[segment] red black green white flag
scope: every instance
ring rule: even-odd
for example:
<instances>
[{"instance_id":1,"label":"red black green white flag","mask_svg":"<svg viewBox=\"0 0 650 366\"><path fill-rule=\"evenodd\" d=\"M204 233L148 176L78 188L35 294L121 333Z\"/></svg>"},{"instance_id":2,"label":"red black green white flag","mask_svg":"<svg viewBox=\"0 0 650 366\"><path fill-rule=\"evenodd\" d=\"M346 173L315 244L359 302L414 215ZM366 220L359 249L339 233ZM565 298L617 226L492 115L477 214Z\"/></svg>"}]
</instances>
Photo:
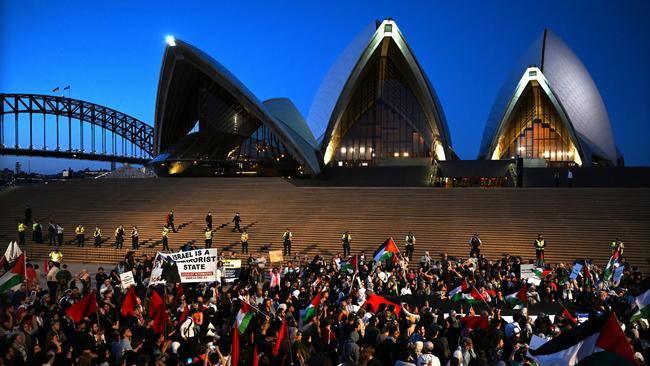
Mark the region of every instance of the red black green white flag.
<instances>
[{"instance_id":1,"label":"red black green white flag","mask_svg":"<svg viewBox=\"0 0 650 366\"><path fill-rule=\"evenodd\" d=\"M527 287L525 282L520 289L516 292L506 296L505 300L513 305L515 309L520 309L527 306Z\"/></svg>"},{"instance_id":2,"label":"red black green white flag","mask_svg":"<svg viewBox=\"0 0 650 366\"><path fill-rule=\"evenodd\" d=\"M0 278L0 294L10 290L15 290L19 289L20 285L25 281L26 277L26 268L25 255L23 252L15 261L9 270L3 274Z\"/></svg>"},{"instance_id":3,"label":"red black green white flag","mask_svg":"<svg viewBox=\"0 0 650 366\"><path fill-rule=\"evenodd\" d=\"M471 304L479 303L484 301L483 297L481 295L476 289L477 288L472 287L470 292L468 293L462 293L460 292L456 294L452 297L452 301L466 301Z\"/></svg>"},{"instance_id":4,"label":"red black green white flag","mask_svg":"<svg viewBox=\"0 0 650 366\"><path fill-rule=\"evenodd\" d=\"M615 314L611 313L588 321L566 332L534 349L529 349L529 354L537 361L540 366L571 365L635 365L634 358L634 352L620 326Z\"/></svg>"},{"instance_id":5,"label":"red black green white flag","mask_svg":"<svg viewBox=\"0 0 650 366\"><path fill-rule=\"evenodd\" d=\"M454 297L457 293L464 292L468 289L469 289L469 285L466 279L463 279L460 286L456 287L456 288L449 292L449 296L452 297Z\"/></svg>"},{"instance_id":6,"label":"red black green white flag","mask_svg":"<svg viewBox=\"0 0 650 366\"><path fill-rule=\"evenodd\" d=\"M394 242L392 238L388 238L378 249L374 254L374 262L378 263L389 260L391 260L394 265L398 262L397 255L399 254L399 250Z\"/></svg>"}]
</instances>

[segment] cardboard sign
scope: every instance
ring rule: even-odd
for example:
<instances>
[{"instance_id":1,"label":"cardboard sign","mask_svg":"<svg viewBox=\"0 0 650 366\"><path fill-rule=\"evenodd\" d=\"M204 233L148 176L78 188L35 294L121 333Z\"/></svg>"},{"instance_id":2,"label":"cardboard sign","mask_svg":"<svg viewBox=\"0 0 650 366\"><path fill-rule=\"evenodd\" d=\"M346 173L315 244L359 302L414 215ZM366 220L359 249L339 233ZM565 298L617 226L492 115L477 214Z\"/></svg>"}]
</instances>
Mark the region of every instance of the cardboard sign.
<instances>
[{"instance_id":1,"label":"cardboard sign","mask_svg":"<svg viewBox=\"0 0 650 366\"><path fill-rule=\"evenodd\" d=\"M230 259L226 259L222 261L223 265L223 279L225 283L235 282L234 280L239 278L241 271L241 260L237 259L236 260Z\"/></svg>"},{"instance_id":2,"label":"cardboard sign","mask_svg":"<svg viewBox=\"0 0 650 366\"><path fill-rule=\"evenodd\" d=\"M121 284L123 289L127 289L131 286L135 286L135 282L134 277L132 271L128 271L121 274L120 273Z\"/></svg>"},{"instance_id":3,"label":"cardboard sign","mask_svg":"<svg viewBox=\"0 0 650 366\"><path fill-rule=\"evenodd\" d=\"M269 251L270 262L273 263L279 263L283 261L283 251L281 250L275 250L273 251Z\"/></svg>"},{"instance_id":4,"label":"cardboard sign","mask_svg":"<svg viewBox=\"0 0 650 366\"><path fill-rule=\"evenodd\" d=\"M520 267L520 277L523 279L527 279L532 277L536 277L536 276L533 271L534 267L534 264L521 264Z\"/></svg>"}]
</instances>

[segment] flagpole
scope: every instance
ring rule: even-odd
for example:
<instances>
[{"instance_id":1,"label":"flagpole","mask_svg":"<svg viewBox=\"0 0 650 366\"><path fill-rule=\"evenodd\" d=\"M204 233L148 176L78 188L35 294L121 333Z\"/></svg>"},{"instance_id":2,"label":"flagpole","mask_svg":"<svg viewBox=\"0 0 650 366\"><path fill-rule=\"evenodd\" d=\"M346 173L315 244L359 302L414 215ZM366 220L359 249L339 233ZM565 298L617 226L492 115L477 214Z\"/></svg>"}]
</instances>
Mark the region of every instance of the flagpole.
<instances>
[{"instance_id":1,"label":"flagpole","mask_svg":"<svg viewBox=\"0 0 650 366\"><path fill-rule=\"evenodd\" d=\"M270 315L262 311L258 308L254 306L244 299L241 299L239 300L245 303L252 308L258 312L270 318Z\"/></svg>"},{"instance_id":2,"label":"flagpole","mask_svg":"<svg viewBox=\"0 0 650 366\"><path fill-rule=\"evenodd\" d=\"M166 301L167 287L165 283L164 288L163 307L163 311L166 311ZM167 323L166 319L165 319L164 324L164 328L163 341L166 341L167 335ZM165 318L167 317L163 317ZM154 290L155 292L155 289Z\"/></svg>"},{"instance_id":3,"label":"flagpole","mask_svg":"<svg viewBox=\"0 0 650 366\"><path fill-rule=\"evenodd\" d=\"M488 311L492 312L492 310L490 306L484 299L482 295L475 287L476 286L472 286L473 289L478 293L479 293L479 295L484 304L487 306L488 310Z\"/></svg>"}]
</instances>

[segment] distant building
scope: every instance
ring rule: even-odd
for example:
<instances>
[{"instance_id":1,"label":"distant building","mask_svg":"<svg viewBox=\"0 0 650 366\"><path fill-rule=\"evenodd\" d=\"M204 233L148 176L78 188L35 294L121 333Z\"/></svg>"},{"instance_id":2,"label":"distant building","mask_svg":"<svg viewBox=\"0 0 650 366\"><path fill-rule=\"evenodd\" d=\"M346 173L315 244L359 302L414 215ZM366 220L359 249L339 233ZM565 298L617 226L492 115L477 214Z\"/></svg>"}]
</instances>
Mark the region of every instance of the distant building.
<instances>
[{"instance_id":1,"label":"distant building","mask_svg":"<svg viewBox=\"0 0 650 366\"><path fill-rule=\"evenodd\" d=\"M501 90L487 121L480 148L479 159L502 160L520 156L526 161L536 160L544 165L555 166L588 166L601 165L610 166L622 164L623 159L615 144L609 118L605 106L596 86L584 65L568 46L557 35L546 29L542 34L528 49L517 63ZM539 165L532 162L532 166Z\"/></svg>"}]
</instances>

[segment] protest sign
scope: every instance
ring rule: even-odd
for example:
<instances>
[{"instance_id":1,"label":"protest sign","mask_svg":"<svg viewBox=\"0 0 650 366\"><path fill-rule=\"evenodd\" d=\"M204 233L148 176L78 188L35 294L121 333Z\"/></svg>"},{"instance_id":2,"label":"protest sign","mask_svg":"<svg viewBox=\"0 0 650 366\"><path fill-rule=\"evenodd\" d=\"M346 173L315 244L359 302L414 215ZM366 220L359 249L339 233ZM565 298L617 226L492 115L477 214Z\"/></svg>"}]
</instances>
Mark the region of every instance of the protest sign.
<instances>
[{"instance_id":1,"label":"protest sign","mask_svg":"<svg viewBox=\"0 0 650 366\"><path fill-rule=\"evenodd\" d=\"M618 285L620 282L620 281L622 278L625 267L626 266L620 265L614 270L613 280L614 284Z\"/></svg>"},{"instance_id":2,"label":"protest sign","mask_svg":"<svg viewBox=\"0 0 650 366\"><path fill-rule=\"evenodd\" d=\"M121 274L120 273L121 284L123 289L128 289L128 287L135 285L135 282L134 277L132 271L128 271Z\"/></svg>"},{"instance_id":3,"label":"protest sign","mask_svg":"<svg viewBox=\"0 0 650 366\"><path fill-rule=\"evenodd\" d=\"M215 280L216 271L217 253L217 249L201 249L184 252L173 253L169 256L176 262L181 283L211 282Z\"/></svg>"},{"instance_id":4,"label":"protest sign","mask_svg":"<svg viewBox=\"0 0 650 366\"><path fill-rule=\"evenodd\" d=\"M241 260L238 259L234 260L230 259L226 259L222 261L223 263L223 278L225 283L234 282L234 280L239 278L241 271Z\"/></svg>"},{"instance_id":5,"label":"protest sign","mask_svg":"<svg viewBox=\"0 0 650 366\"><path fill-rule=\"evenodd\" d=\"M580 273L581 273L583 266L582 264L578 263L577 262L574 266L572 271L570 275L570 279L575 280Z\"/></svg>"},{"instance_id":6,"label":"protest sign","mask_svg":"<svg viewBox=\"0 0 650 366\"><path fill-rule=\"evenodd\" d=\"M532 277L536 277L536 276L533 271L534 267L534 264L521 264L520 267L520 277L523 279L527 279Z\"/></svg>"},{"instance_id":7,"label":"protest sign","mask_svg":"<svg viewBox=\"0 0 650 366\"><path fill-rule=\"evenodd\" d=\"M278 263L283 261L283 254L282 250L276 250L274 251L269 251L269 256L271 264L272 263Z\"/></svg>"}]
</instances>

